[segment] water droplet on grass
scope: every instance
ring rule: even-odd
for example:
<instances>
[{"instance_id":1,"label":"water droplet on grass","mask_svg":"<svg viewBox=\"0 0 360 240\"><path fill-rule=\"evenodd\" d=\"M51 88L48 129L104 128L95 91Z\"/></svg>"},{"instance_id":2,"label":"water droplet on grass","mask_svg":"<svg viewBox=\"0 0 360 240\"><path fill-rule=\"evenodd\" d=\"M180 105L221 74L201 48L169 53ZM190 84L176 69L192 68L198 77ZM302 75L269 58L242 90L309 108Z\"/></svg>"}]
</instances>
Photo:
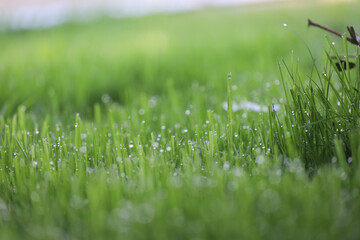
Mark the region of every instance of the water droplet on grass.
<instances>
[{"instance_id":1,"label":"water droplet on grass","mask_svg":"<svg viewBox=\"0 0 360 240\"><path fill-rule=\"evenodd\" d=\"M87 148L85 146L81 146L83 147L80 147L80 152L82 153L86 153Z\"/></svg>"},{"instance_id":2,"label":"water droplet on grass","mask_svg":"<svg viewBox=\"0 0 360 240\"><path fill-rule=\"evenodd\" d=\"M106 104L110 102L111 101L111 97L107 94L103 94L105 95L102 95L101 100Z\"/></svg>"},{"instance_id":3,"label":"water droplet on grass","mask_svg":"<svg viewBox=\"0 0 360 240\"><path fill-rule=\"evenodd\" d=\"M227 160L225 163L224 161L223 167L224 171L228 171L230 168L230 164Z\"/></svg>"},{"instance_id":4,"label":"water droplet on grass","mask_svg":"<svg viewBox=\"0 0 360 240\"><path fill-rule=\"evenodd\" d=\"M154 142L153 144L152 142L152 147L155 149L159 147L159 143L158 142Z\"/></svg>"},{"instance_id":5,"label":"water droplet on grass","mask_svg":"<svg viewBox=\"0 0 360 240\"><path fill-rule=\"evenodd\" d=\"M158 103L158 98L155 96L154 96L150 98L148 103L150 108L154 108Z\"/></svg>"},{"instance_id":6,"label":"water droplet on grass","mask_svg":"<svg viewBox=\"0 0 360 240\"><path fill-rule=\"evenodd\" d=\"M257 155L255 162L260 165L264 163L265 161L265 160L264 156L260 155L258 157Z\"/></svg>"}]
</instances>

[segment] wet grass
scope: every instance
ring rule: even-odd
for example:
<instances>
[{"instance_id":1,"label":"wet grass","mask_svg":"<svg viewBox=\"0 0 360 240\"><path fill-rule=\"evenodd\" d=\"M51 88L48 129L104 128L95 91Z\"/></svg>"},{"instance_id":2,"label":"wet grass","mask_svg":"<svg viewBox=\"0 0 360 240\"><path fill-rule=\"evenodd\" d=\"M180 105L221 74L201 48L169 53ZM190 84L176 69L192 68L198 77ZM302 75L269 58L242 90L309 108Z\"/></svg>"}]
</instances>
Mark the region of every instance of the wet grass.
<instances>
[{"instance_id":1,"label":"wet grass","mask_svg":"<svg viewBox=\"0 0 360 240\"><path fill-rule=\"evenodd\" d=\"M357 239L360 234L360 197L359 68L338 72L330 55L358 50L338 40L333 46L319 30L305 28L309 16L341 29L359 19L356 13L357 3L328 6L302 6L281 8L273 6L225 9L117 20L103 19L89 24L71 23L48 30L8 32L0 33L0 230L0 239L285 239ZM243 100L270 107L258 112L249 109L235 109ZM294 32L283 26L284 22L292 25L307 42L316 61L312 60L304 45ZM341 18L327 19L333 13Z\"/></svg>"}]
</instances>

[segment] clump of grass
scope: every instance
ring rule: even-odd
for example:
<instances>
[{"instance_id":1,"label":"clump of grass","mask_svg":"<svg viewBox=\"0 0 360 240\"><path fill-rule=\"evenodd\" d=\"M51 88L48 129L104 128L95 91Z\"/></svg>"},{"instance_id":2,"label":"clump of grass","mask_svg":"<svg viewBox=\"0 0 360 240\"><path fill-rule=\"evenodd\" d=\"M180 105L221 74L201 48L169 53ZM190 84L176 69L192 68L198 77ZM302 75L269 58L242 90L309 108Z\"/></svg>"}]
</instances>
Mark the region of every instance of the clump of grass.
<instances>
[{"instance_id":1,"label":"clump of grass","mask_svg":"<svg viewBox=\"0 0 360 240\"><path fill-rule=\"evenodd\" d=\"M326 54L328 63L321 72L314 63L315 73L315 77L309 76L309 80L305 81L301 78L297 65L295 68L289 68L285 62L280 63L286 68L290 81L286 81L281 67L281 77L284 88L286 99L284 106L284 112L280 115L270 108L269 112L271 121L271 141L279 148L280 152L286 156L298 157L303 160L306 168L311 171L324 164L328 164L332 162L341 161L351 164L353 154L357 154L357 149L352 149L350 140L354 134L358 134L359 128L360 111L359 104L360 99L359 86L360 82L359 71L359 52L358 47L356 57L357 67L351 73L349 68L346 69L342 63L340 69L337 61L341 62L333 43L328 39L330 47L330 52ZM349 59L346 34L343 36L347 66L349 66ZM336 154L339 150L344 151L344 156L339 159ZM335 54L336 58L331 57L331 54ZM339 142L343 145L340 147Z\"/></svg>"}]
</instances>

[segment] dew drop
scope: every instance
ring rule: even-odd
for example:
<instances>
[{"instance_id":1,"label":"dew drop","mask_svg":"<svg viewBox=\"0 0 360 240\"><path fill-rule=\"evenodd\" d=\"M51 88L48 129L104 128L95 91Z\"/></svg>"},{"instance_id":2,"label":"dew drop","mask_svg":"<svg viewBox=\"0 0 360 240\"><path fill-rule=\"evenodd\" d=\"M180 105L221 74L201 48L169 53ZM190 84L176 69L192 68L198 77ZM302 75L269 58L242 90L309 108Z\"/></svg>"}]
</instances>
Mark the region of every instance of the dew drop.
<instances>
[{"instance_id":1,"label":"dew drop","mask_svg":"<svg viewBox=\"0 0 360 240\"><path fill-rule=\"evenodd\" d=\"M152 147L155 149L159 147L159 143L158 142L154 142L153 144L152 142Z\"/></svg>"},{"instance_id":2,"label":"dew drop","mask_svg":"<svg viewBox=\"0 0 360 240\"><path fill-rule=\"evenodd\" d=\"M110 102L111 101L111 97L107 94L103 94L105 95L102 95L101 100L106 104Z\"/></svg>"},{"instance_id":3,"label":"dew drop","mask_svg":"<svg viewBox=\"0 0 360 240\"><path fill-rule=\"evenodd\" d=\"M85 146L81 146L83 147L80 147L80 152L82 153L86 153L86 149L87 150Z\"/></svg>"},{"instance_id":4,"label":"dew drop","mask_svg":"<svg viewBox=\"0 0 360 240\"><path fill-rule=\"evenodd\" d=\"M230 169L230 164L227 160L225 163L224 161L223 168L226 172L227 171Z\"/></svg>"}]
</instances>

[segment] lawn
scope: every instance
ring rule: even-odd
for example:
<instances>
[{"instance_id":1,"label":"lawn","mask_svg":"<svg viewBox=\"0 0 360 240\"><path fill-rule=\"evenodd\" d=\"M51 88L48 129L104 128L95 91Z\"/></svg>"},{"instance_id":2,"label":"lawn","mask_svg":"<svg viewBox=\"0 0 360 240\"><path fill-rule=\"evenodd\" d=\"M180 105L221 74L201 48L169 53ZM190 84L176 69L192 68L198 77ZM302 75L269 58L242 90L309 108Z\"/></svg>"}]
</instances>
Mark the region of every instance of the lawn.
<instances>
[{"instance_id":1,"label":"lawn","mask_svg":"<svg viewBox=\"0 0 360 240\"><path fill-rule=\"evenodd\" d=\"M349 24L360 32L360 3L313 4L300 3L254 5L193 11L174 14L159 14L135 18L112 19L104 17L88 22L71 22L49 29L6 31L0 33L0 239L288 239L360 239L360 93L359 49L332 35L327 38L325 32L307 25L308 18L344 33ZM338 71L329 56L337 52L341 55L356 53L357 57L349 60L359 63L353 70Z\"/></svg>"}]
</instances>

